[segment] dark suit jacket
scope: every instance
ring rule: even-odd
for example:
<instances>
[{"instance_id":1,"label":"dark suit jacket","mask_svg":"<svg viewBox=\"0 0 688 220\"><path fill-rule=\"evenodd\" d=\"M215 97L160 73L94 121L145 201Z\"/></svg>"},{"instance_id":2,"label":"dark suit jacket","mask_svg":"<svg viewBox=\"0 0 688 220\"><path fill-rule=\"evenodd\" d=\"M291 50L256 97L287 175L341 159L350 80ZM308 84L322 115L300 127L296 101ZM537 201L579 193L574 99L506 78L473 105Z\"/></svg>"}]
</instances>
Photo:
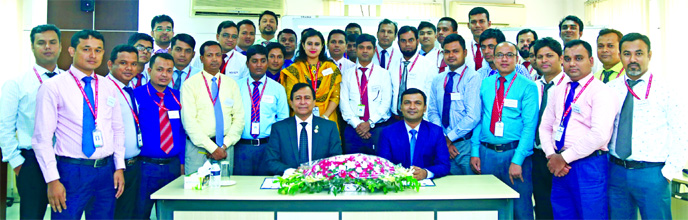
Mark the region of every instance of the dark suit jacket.
<instances>
[{"instance_id":1,"label":"dark suit jacket","mask_svg":"<svg viewBox=\"0 0 688 220\"><path fill-rule=\"evenodd\" d=\"M282 174L287 168L297 168L302 163L308 161L298 161L299 153L297 142L298 135L296 129L296 123L295 116L293 116L277 122L272 125L269 143L265 151L265 157L266 167L271 174ZM314 116L313 118L312 133L312 159L316 160L342 154L341 141L337 127L334 122ZM318 133L315 132L316 125L318 128Z\"/></svg>"},{"instance_id":2,"label":"dark suit jacket","mask_svg":"<svg viewBox=\"0 0 688 220\"><path fill-rule=\"evenodd\" d=\"M434 178L438 178L447 175L450 169L450 163L448 150L442 128L425 120L421 121L420 127L416 136L417 139L415 147L413 164L410 163L410 144L408 134L405 125L405 121L401 120L385 128L380 135L378 152L379 156L387 159L396 164L400 163L405 167L411 167L411 165L426 169L434 174Z\"/></svg>"}]
</instances>

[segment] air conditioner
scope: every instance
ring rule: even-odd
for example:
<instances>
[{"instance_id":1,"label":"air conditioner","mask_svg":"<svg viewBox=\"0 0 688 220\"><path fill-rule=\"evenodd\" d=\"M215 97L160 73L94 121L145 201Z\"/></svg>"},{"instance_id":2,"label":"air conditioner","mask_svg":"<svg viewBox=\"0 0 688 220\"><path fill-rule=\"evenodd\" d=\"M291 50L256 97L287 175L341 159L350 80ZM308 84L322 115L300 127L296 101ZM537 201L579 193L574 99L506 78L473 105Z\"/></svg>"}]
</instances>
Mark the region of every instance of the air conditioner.
<instances>
[{"instance_id":1,"label":"air conditioner","mask_svg":"<svg viewBox=\"0 0 688 220\"><path fill-rule=\"evenodd\" d=\"M450 4L450 16L456 19L458 23L467 24L468 22L468 14L471 9L478 6L483 7L489 11L491 20L493 26L502 26L519 27L525 25L526 15L526 10L525 5L521 4L493 3L485 3L452 1Z\"/></svg>"},{"instance_id":2,"label":"air conditioner","mask_svg":"<svg viewBox=\"0 0 688 220\"><path fill-rule=\"evenodd\" d=\"M284 10L284 0L191 0L192 4L191 11L191 16L220 16L224 17L231 16L257 16L266 10L272 11L279 16L283 14Z\"/></svg>"}]
</instances>

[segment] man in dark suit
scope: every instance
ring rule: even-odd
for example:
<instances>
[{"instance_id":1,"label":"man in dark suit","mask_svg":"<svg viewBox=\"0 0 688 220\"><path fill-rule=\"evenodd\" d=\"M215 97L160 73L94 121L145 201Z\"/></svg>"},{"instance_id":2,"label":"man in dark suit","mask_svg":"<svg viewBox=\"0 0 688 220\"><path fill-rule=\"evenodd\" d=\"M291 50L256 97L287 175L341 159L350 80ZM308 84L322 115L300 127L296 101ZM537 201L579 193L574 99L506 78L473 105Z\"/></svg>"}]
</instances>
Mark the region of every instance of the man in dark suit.
<instances>
[{"instance_id":1,"label":"man in dark suit","mask_svg":"<svg viewBox=\"0 0 688 220\"><path fill-rule=\"evenodd\" d=\"M423 119L423 115L427 108L426 101L426 95L418 89L413 88L407 90L402 93L401 109L404 119L391 125L383 130L380 137L378 152L379 156L387 159L396 164L400 163L405 167L412 167L414 170L414 178L418 180L429 178L438 178L449 174L450 166L449 154L443 132L442 128Z\"/></svg>"},{"instance_id":2,"label":"man in dark suit","mask_svg":"<svg viewBox=\"0 0 688 220\"><path fill-rule=\"evenodd\" d=\"M299 83L294 85L290 95L290 104L296 115L273 124L270 139L265 152L266 169L273 174L280 174L292 172L303 164L308 163L320 159L342 154L341 142L339 136L336 124L334 122L318 117L314 117L312 111L315 105L315 92L309 84L303 83Z\"/></svg>"}]
</instances>

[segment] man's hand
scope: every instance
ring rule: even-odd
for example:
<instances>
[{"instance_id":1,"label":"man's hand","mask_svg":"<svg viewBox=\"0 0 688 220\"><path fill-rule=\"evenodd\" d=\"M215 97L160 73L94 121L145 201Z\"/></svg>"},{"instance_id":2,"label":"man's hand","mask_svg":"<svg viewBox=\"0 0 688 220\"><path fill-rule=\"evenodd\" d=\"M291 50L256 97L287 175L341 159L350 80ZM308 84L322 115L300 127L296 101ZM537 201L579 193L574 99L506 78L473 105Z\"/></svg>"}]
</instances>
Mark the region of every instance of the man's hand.
<instances>
[{"instance_id":1,"label":"man's hand","mask_svg":"<svg viewBox=\"0 0 688 220\"><path fill-rule=\"evenodd\" d=\"M471 157L470 160L471 169L472 169L474 173L479 174L481 174L481 162L479 157Z\"/></svg>"},{"instance_id":2,"label":"man's hand","mask_svg":"<svg viewBox=\"0 0 688 220\"><path fill-rule=\"evenodd\" d=\"M221 160L227 157L227 155L223 144L223 147L219 147L212 153L211 157L215 160Z\"/></svg>"},{"instance_id":3,"label":"man's hand","mask_svg":"<svg viewBox=\"0 0 688 220\"><path fill-rule=\"evenodd\" d=\"M415 178L417 180L421 180L426 179L428 174L426 170L416 166L415 166L410 167L414 170L413 174L413 178Z\"/></svg>"},{"instance_id":4,"label":"man's hand","mask_svg":"<svg viewBox=\"0 0 688 220\"><path fill-rule=\"evenodd\" d=\"M369 132L367 132L362 136L361 137L362 139L367 140L371 138L372 136L373 135Z\"/></svg>"},{"instance_id":5,"label":"man's hand","mask_svg":"<svg viewBox=\"0 0 688 220\"><path fill-rule=\"evenodd\" d=\"M568 174L571 168L571 166L567 165L564 168L556 174L553 174L558 177L562 177Z\"/></svg>"},{"instance_id":6,"label":"man's hand","mask_svg":"<svg viewBox=\"0 0 688 220\"><path fill-rule=\"evenodd\" d=\"M115 196L117 198L119 198L122 194L124 189L125 181L123 174L123 169L117 169L114 173L113 177L114 181L114 186L116 190L117 188L117 192Z\"/></svg>"},{"instance_id":7,"label":"man's hand","mask_svg":"<svg viewBox=\"0 0 688 220\"><path fill-rule=\"evenodd\" d=\"M460 154L456 147L454 146L449 138L445 136L446 142L450 156L450 159L454 159L456 157Z\"/></svg>"},{"instance_id":8,"label":"man's hand","mask_svg":"<svg viewBox=\"0 0 688 220\"><path fill-rule=\"evenodd\" d=\"M358 135L361 137L362 137L367 133L370 131L370 123L366 121L366 122L361 123L357 126L356 130Z\"/></svg>"},{"instance_id":9,"label":"man's hand","mask_svg":"<svg viewBox=\"0 0 688 220\"><path fill-rule=\"evenodd\" d=\"M21 168L23 166L21 165L20 165L13 169L14 171L16 176L18 176Z\"/></svg>"},{"instance_id":10,"label":"man's hand","mask_svg":"<svg viewBox=\"0 0 688 220\"><path fill-rule=\"evenodd\" d=\"M521 179L522 182L524 182L524 180L522 174L522 167L519 165L512 163L511 164L509 168L509 175L512 185L514 184L514 179Z\"/></svg>"},{"instance_id":11,"label":"man's hand","mask_svg":"<svg viewBox=\"0 0 688 220\"><path fill-rule=\"evenodd\" d=\"M49 202L50 205L53 211L53 212L57 212L61 213L62 211L63 210L67 208L66 203L66 191L62 183L58 180L50 181L47 186L47 191Z\"/></svg>"},{"instance_id":12,"label":"man's hand","mask_svg":"<svg viewBox=\"0 0 688 220\"><path fill-rule=\"evenodd\" d=\"M548 163L547 164L549 171L553 174L558 177L562 177L568 173L568 171L562 172L561 172L568 164L564 159L561 154L553 154L549 159Z\"/></svg>"}]
</instances>

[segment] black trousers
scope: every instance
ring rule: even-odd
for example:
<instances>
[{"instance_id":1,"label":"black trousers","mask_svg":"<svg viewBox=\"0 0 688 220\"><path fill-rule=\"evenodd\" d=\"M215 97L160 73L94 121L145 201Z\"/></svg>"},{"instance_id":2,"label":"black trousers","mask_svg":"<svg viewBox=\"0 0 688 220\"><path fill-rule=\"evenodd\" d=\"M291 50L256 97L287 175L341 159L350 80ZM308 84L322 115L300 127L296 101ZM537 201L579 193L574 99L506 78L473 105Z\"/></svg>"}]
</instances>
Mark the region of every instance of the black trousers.
<instances>
[{"instance_id":1,"label":"black trousers","mask_svg":"<svg viewBox=\"0 0 688 220\"><path fill-rule=\"evenodd\" d=\"M535 201L535 205L534 210L536 219L553 219L553 214L551 201L552 181L553 176L550 172L547 166L548 161L543 150L533 148L533 152L532 159L533 166L532 171L533 193Z\"/></svg>"},{"instance_id":2,"label":"black trousers","mask_svg":"<svg viewBox=\"0 0 688 220\"><path fill-rule=\"evenodd\" d=\"M129 162L126 163L126 168L123 174L125 181L125 187L123 193L116 201L116 203L114 215L114 219L134 219L136 206L139 199L139 193L141 182L141 162L137 160L133 163Z\"/></svg>"},{"instance_id":3,"label":"black trousers","mask_svg":"<svg viewBox=\"0 0 688 220\"><path fill-rule=\"evenodd\" d=\"M47 192L47 185L41 170L37 161L36 156L33 150L21 150L21 154L25 159L25 160L21 167L19 174L16 178L18 192L21 198L20 201L20 218L23 219L45 219L44 218L48 203Z\"/></svg>"}]
</instances>

